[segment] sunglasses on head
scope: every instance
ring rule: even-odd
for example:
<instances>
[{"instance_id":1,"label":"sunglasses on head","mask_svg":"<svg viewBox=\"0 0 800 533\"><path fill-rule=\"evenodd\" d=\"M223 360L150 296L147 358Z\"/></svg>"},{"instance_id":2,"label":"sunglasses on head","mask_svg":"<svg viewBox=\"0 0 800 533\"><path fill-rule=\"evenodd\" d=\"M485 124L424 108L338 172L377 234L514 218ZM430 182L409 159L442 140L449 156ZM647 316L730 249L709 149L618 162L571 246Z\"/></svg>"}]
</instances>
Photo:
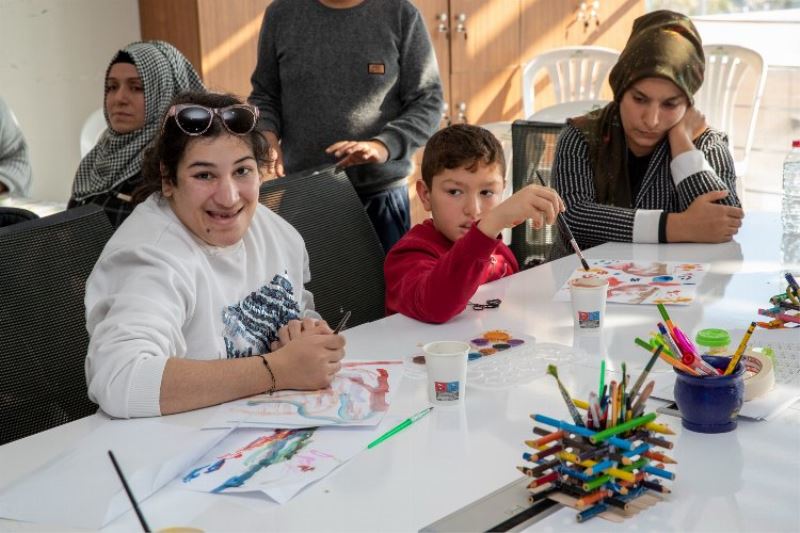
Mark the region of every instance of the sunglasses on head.
<instances>
[{"instance_id":1,"label":"sunglasses on head","mask_svg":"<svg viewBox=\"0 0 800 533\"><path fill-rule=\"evenodd\" d=\"M195 104L175 104L169 108L162 127L162 134L169 118L174 117L176 124L183 133L190 136L199 136L206 132L210 127L213 121L214 115L218 115L227 131L235 135L243 135L249 133L255 128L259 114L258 108L247 104L239 104L218 108L211 108Z\"/></svg>"}]
</instances>

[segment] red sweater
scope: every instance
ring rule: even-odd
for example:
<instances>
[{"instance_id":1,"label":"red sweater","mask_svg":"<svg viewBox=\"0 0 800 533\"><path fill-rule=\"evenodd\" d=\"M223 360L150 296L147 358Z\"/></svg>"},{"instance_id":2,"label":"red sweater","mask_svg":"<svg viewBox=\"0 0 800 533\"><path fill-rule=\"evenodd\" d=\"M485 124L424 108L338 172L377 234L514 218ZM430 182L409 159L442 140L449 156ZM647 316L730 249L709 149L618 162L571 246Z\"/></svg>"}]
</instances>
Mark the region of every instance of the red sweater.
<instances>
[{"instance_id":1,"label":"red sweater","mask_svg":"<svg viewBox=\"0 0 800 533\"><path fill-rule=\"evenodd\" d=\"M499 239L493 239L483 234L475 225L461 238L453 243L437 230L430 219L413 228L392 247L385 260L384 269L386 285L386 314L400 313L423 322L443 323L462 312L480 285L519 272L518 264L510 249Z\"/></svg>"}]
</instances>

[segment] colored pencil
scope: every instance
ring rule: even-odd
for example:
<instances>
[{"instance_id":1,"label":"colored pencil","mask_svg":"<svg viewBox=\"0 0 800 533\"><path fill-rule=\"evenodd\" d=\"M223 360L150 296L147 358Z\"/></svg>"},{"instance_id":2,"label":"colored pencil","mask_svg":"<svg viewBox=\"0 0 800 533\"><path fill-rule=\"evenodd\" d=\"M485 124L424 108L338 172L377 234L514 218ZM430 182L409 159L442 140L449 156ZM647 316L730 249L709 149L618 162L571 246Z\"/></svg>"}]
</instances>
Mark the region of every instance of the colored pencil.
<instances>
[{"instance_id":1,"label":"colored pencil","mask_svg":"<svg viewBox=\"0 0 800 533\"><path fill-rule=\"evenodd\" d=\"M605 358L602 358L600 365L600 372L598 392L598 397L602 397L604 393L605 384L606 364Z\"/></svg>"},{"instance_id":2,"label":"colored pencil","mask_svg":"<svg viewBox=\"0 0 800 533\"><path fill-rule=\"evenodd\" d=\"M640 389L655 363L658 358L663 350L663 347L659 346L653 353L647 363L644 369L635 382L630 391L630 397L633 398L638 394Z\"/></svg>"},{"instance_id":3,"label":"colored pencil","mask_svg":"<svg viewBox=\"0 0 800 533\"><path fill-rule=\"evenodd\" d=\"M756 322L752 322L745 333L737 349L724 372L723 375L729 375L733 372L737 365L746 348L750 338L756 326Z\"/></svg>"},{"instance_id":4,"label":"colored pencil","mask_svg":"<svg viewBox=\"0 0 800 533\"><path fill-rule=\"evenodd\" d=\"M653 421L657 417L656 413L649 413L644 415L597 433L589 437L591 442L596 443L602 442L609 437L614 436Z\"/></svg>"},{"instance_id":5,"label":"colored pencil","mask_svg":"<svg viewBox=\"0 0 800 533\"><path fill-rule=\"evenodd\" d=\"M641 409L644 410L645 403L653 391L655 382L651 380L644 388L632 407L633 416L637 416L637 412Z\"/></svg>"}]
</instances>

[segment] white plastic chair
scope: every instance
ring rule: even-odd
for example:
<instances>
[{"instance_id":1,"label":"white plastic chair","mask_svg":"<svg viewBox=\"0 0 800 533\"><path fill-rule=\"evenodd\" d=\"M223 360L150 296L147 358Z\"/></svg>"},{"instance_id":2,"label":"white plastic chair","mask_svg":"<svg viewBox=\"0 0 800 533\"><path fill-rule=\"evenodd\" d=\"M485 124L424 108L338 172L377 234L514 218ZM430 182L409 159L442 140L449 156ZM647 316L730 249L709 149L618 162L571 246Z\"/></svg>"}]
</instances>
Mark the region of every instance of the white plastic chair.
<instances>
[{"instance_id":1,"label":"white plastic chair","mask_svg":"<svg viewBox=\"0 0 800 533\"><path fill-rule=\"evenodd\" d=\"M536 56L524 66L522 76L522 88L524 117L529 117L535 112L535 79L540 70L546 70L553 87L556 105L568 102L588 100L600 101L600 92L611 68L616 63L620 53L615 49L593 46L574 46L554 49Z\"/></svg>"},{"instance_id":2,"label":"white plastic chair","mask_svg":"<svg viewBox=\"0 0 800 533\"><path fill-rule=\"evenodd\" d=\"M96 145L102 135L105 131L107 127L102 107L91 113L82 127L80 137L80 152L82 158Z\"/></svg>"},{"instance_id":3,"label":"white plastic chair","mask_svg":"<svg viewBox=\"0 0 800 533\"><path fill-rule=\"evenodd\" d=\"M703 46L706 58L705 78L702 87L695 96L695 104L705 115L709 124L727 133L731 150L734 155L736 174L739 179L743 178L747 171L748 160L753 141L758 113L766 79L767 66L760 54L754 50L736 45L720 44L708 44ZM733 149L736 120L735 112L738 92L746 76L752 76L754 81L752 98L747 102L751 109L742 155L737 159Z\"/></svg>"}]
</instances>

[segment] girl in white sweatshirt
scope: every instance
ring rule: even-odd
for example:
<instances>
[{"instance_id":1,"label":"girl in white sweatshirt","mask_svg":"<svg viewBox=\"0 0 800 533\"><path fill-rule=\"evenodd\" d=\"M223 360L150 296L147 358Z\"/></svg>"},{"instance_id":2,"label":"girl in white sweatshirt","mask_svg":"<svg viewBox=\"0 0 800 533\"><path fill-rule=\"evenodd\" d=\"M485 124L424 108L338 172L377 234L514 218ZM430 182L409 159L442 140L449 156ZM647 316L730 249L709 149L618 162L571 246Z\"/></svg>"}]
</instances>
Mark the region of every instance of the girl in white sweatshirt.
<instances>
[{"instance_id":1,"label":"girl in white sweatshirt","mask_svg":"<svg viewBox=\"0 0 800 533\"><path fill-rule=\"evenodd\" d=\"M256 128L257 110L231 96L205 93L187 93L176 98L165 117L161 133L144 157L144 185L137 196L145 199L110 239L87 282L85 302L90 345L85 364L89 395L106 413L118 417L158 416L208 406L259 393L281 389L313 389L326 387L340 367L344 343L313 310L313 297L303 286L309 279L308 258L302 238L293 227L257 201L262 172L268 169L268 146Z\"/></svg>"}]
</instances>

